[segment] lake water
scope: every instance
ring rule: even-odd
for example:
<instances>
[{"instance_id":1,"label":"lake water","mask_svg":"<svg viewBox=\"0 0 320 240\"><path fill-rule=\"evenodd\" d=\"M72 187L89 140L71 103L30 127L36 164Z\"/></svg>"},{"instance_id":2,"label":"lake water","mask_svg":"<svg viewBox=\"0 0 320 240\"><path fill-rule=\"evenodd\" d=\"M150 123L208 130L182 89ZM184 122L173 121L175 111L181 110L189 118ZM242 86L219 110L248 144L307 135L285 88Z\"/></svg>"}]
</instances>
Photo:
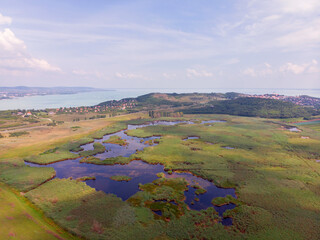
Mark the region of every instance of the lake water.
<instances>
[{"instance_id":1,"label":"lake water","mask_svg":"<svg viewBox=\"0 0 320 240\"><path fill-rule=\"evenodd\" d=\"M235 191L233 188L227 189L217 187L211 182L186 172L173 172L171 175L164 171L164 166L160 164L149 164L142 161L136 160L124 165L117 164L111 165L100 165L84 163L80 163L81 158L73 160L67 160L43 166L36 164L26 162L25 164L34 167L52 167L55 169L57 178L68 178L72 177L74 179L89 176L94 176L96 180L85 180L86 184L94 188L98 191L103 191L106 193L112 193L125 200L126 200L139 191L139 184L144 184L152 182L158 178L157 173L163 173L166 178L184 178L189 184L188 189L185 193L186 198L185 202L190 209L197 210L207 209L209 207L214 207L221 218L225 210L234 208L235 204L227 204L221 207L213 206L211 202L213 198L220 197L224 197L230 195L236 198ZM101 142L106 148L106 152L94 156L103 159L120 156L128 157L138 150L142 150L150 145L145 143L146 141L153 140L160 137L142 138L127 136L124 130L115 133L106 135L101 139L95 139L95 142ZM179 121L173 122L160 121L141 125L128 125L128 129L134 129L152 125L172 125L184 123L185 124L195 124L191 121ZM127 141L128 145L123 146L102 142L108 139L112 136L118 136ZM119 182L109 178L115 175L124 175L133 178L127 182L123 181ZM195 192L196 189L191 186L196 184L207 190L206 193L198 195ZM89 143L82 146L82 151L93 150L93 143ZM226 218L222 218L222 224L227 225L232 225L232 219ZM222 121L213 120L209 123L218 123ZM205 120L202 124L207 123ZM194 200L198 197L198 201Z\"/></svg>"},{"instance_id":2,"label":"lake water","mask_svg":"<svg viewBox=\"0 0 320 240\"><path fill-rule=\"evenodd\" d=\"M109 89L113 91L107 91L89 92L64 95L56 95L34 96L11 99L0 100L0 110L29 109L39 109L52 108L67 107L90 106L95 105L108 100L119 100L123 98L134 97L153 92L170 93L190 93L195 92L204 93L219 92L217 93L236 92L251 94L255 94L276 93L290 96L307 95L320 98L320 89L248 89L206 88L196 88L198 89L183 88L176 89L168 88L156 89L148 88L142 89Z\"/></svg>"}]
</instances>

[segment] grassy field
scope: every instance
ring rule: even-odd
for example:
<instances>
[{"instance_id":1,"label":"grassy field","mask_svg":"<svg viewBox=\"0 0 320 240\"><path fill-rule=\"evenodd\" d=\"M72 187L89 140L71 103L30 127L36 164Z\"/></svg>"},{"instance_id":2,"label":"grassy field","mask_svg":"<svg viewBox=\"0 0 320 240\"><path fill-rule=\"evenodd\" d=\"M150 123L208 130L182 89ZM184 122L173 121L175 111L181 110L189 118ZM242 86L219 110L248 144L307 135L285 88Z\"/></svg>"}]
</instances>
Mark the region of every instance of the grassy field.
<instances>
[{"instance_id":1,"label":"grassy field","mask_svg":"<svg viewBox=\"0 0 320 240\"><path fill-rule=\"evenodd\" d=\"M111 136L110 138L102 142L105 143L116 144L122 146L123 146L127 145L127 141L118 136Z\"/></svg>"},{"instance_id":2,"label":"grassy field","mask_svg":"<svg viewBox=\"0 0 320 240\"><path fill-rule=\"evenodd\" d=\"M183 199L185 199L184 192L188 189L186 180L182 178L167 179L162 177L150 183L144 184L139 187L142 191L137 193L127 201L136 207L146 207L154 211L161 211L161 216L155 215L156 219L174 219L184 215L187 210L187 206ZM173 201L176 204L172 204Z\"/></svg>"},{"instance_id":3,"label":"grassy field","mask_svg":"<svg viewBox=\"0 0 320 240\"><path fill-rule=\"evenodd\" d=\"M213 182L219 186L235 188L238 198L234 199L230 197L213 199L214 205L222 205L229 202L236 203L236 209L226 211L224 216L233 218L233 226L225 227L218 223L219 218L213 208L201 211L188 210L183 201L183 191L187 184L182 180L173 180L160 177L157 181L139 186L142 190L125 202L115 196L96 191L81 181L66 179L55 179L41 184L52 176L52 168L31 168L23 165L22 158L34 159L41 164L63 159L62 153L71 154L68 150L81 151L81 145L105 134L114 132L126 127L126 123L139 124L152 119L140 119L144 114L134 114L120 117L92 120L92 128L85 126L89 121L77 122L78 130L72 131L68 122L54 128L63 135L53 137L54 131L48 135L48 141L43 141L41 129L30 130L30 135L15 139L18 145L12 145L9 138L0 138L2 154L0 160L0 180L22 191L31 190L26 193L27 197L57 223L75 234L91 239L202 239L206 238L219 239L320 239L320 164L316 160L320 159L320 133L310 125L299 126L302 132L290 132L283 127L286 123L275 120L218 115L185 115L183 119L197 119L196 124L180 124L173 126L151 126L128 131L128 135L142 137L162 135L158 145L148 147L128 158L119 157L102 161L93 157L82 158L82 161L96 164L126 163L133 159L139 159L151 163L162 163L167 171L187 171ZM225 122L202 124L200 120L227 120ZM174 206L168 202L154 202L165 199L179 203ZM198 136L199 139L184 140L189 136ZM156 215L153 211L163 211L163 216ZM37 137L29 142L30 136ZM199 194L204 192L199 188Z\"/></svg>"},{"instance_id":4,"label":"grassy field","mask_svg":"<svg viewBox=\"0 0 320 240\"><path fill-rule=\"evenodd\" d=\"M102 143L96 142L93 145L94 149L93 150L89 150L81 152L79 155L83 157L86 157L94 155L99 153L103 153L106 149L105 149L104 145L100 144Z\"/></svg>"},{"instance_id":5,"label":"grassy field","mask_svg":"<svg viewBox=\"0 0 320 240\"><path fill-rule=\"evenodd\" d=\"M320 164L315 161L320 158L320 135L310 129L297 133L293 133L281 128L281 125L265 120L252 118L226 117L227 123L216 123L211 126L203 125L154 126L128 131L129 135L142 137L156 135L162 135L159 146L147 148L142 152L138 153L135 157L151 163L161 162L168 170L187 170L206 179L211 180L223 187L235 187L239 198L245 205L237 208L233 211L229 211L229 215L234 218L234 227L245 233L246 237L255 239L262 235L267 239L317 239L320 234L318 226L320 222ZM188 136L199 136L201 139L181 141ZM234 148L230 149L222 148L226 146ZM252 213L255 213L255 218L251 217ZM303 138L305 135L308 139Z\"/></svg>"},{"instance_id":6,"label":"grassy field","mask_svg":"<svg viewBox=\"0 0 320 240\"><path fill-rule=\"evenodd\" d=\"M32 158L35 162L42 163L46 163L76 156L76 154L71 154L69 150L77 151L81 150L79 146L93 140L89 135L96 134L103 134L107 126L116 125L118 121L125 121L138 118L145 114L130 114L132 115L119 116L109 119L98 119L87 121L81 121L76 123L80 128L75 132L72 128L75 124L68 114L58 118L65 123L55 127L51 127L46 125L50 121L47 119L43 119L38 123L29 123L16 117L8 116L2 116L5 120L0 122L2 127L0 130L2 136L0 143L0 200L3 206L10 204L19 206L20 209L12 207L12 211L7 207L1 208L1 218L0 239L78 239L65 232L43 216L39 210L35 210L29 202L24 198L18 196L7 184L13 187L18 191L25 192L37 187L53 177L55 174L54 168L33 168L24 165L23 158ZM10 132L18 132L25 131L26 127L30 134L16 137L9 137ZM111 131L116 131L113 127ZM10 214L14 215L12 218Z\"/></svg>"},{"instance_id":7,"label":"grassy field","mask_svg":"<svg viewBox=\"0 0 320 240\"><path fill-rule=\"evenodd\" d=\"M55 172L53 168L47 168L43 169L30 167L20 164L12 164L12 160L10 163L2 162L0 164L0 181L1 181L12 186L21 192L25 192L37 187L38 186L51 179L55 176Z\"/></svg>"},{"instance_id":8,"label":"grassy field","mask_svg":"<svg viewBox=\"0 0 320 240\"><path fill-rule=\"evenodd\" d=\"M112 176L109 178L115 181L126 181L127 182L131 180L132 178L128 176L122 175L116 175Z\"/></svg>"},{"instance_id":9,"label":"grassy field","mask_svg":"<svg viewBox=\"0 0 320 240\"><path fill-rule=\"evenodd\" d=\"M6 137L0 139L0 161L3 159L15 158L17 157L22 158L40 154L50 149L54 149L55 147L59 147L64 144L68 144L73 141L76 141L83 138L100 138L105 134L117 131L124 127L124 125L118 122L145 117L147 114L139 113L135 114L130 114L111 118L80 121L75 123L71 121L64 121L63 124L53 127L45 125L42 122L34 124L29 128L25 129L25 125L15 130L0 129L0 134ZM11 131L25 131L26 129L30 134L18 137L8 137ZM81 127L77 131L73 131L72 126L77 126ZM67 119L71 117L68 115L61 115Z\"/></svg>"},{"instance_id":10,"label":"grassy field","mask_svg":"<svg viewBox=\"0 0 320 240\"><path fill-rule=\"evenodd\" d=\"M89 239L110 239L113 233L113 228L124 228L127 226L133 225L136 221L134 209L120 199L113 195L107 195L102 192L97 192L85 184L86 183L65 179L55 179L42 186L27 193L26 196L32 200L35 204L43 209L49 217L54 219L61 225L65 227L70 231L74 233L85 237Z\"/></svg>"},{"instance_id":11,"label":"grassy field","mask_svg":"<svg viewBox=\"0 0 320 240\"><path fill-rule=\"evenodd\" d=\"M312 121L304 122L296 123L295 125L299 126L300 127L306 127L315 131L320 132L320 120L316 121Z\"/></svg>"},{"instance_id":12,"label":"grassy field","mask_svg":"<svg viewBox=\"0 0 320 240\"><path fill-rule=\"evenodd\" d=\"M34 208L30 202L25 198L21 196L14 190L10 188L6 185L0 182L0 206L1 204L0 213L0 239L13 239L36 240L41 240L46 239L50 240L65 239L79 239L66 232L58 226L51 220L50 220L43 215L39 209Z\"/></svg>"}]
</instances>

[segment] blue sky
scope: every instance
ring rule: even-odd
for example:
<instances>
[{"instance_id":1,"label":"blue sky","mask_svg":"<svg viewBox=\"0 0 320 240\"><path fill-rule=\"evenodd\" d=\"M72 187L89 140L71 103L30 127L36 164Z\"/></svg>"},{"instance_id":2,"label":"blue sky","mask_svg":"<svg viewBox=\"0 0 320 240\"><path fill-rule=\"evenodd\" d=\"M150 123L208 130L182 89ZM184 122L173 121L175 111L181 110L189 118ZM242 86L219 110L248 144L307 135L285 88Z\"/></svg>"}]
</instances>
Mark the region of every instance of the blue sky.
<instances>
[{"instance_id":1,"label":"blue sky","mask_svg":"<svg viewBox=\"0 0 320 240\"><path fill-rule=\"evenodd\" d=\"M271 0L267 1L255 0L230 0L226 1L216 0L110 0L106 1L62 0L31 0L27 1L9 0L0 0L0 86L24 85L29 86L91 86L107 88L127 87L148 88L320 88L320 0Z\"/></svg>"}]
</instances>

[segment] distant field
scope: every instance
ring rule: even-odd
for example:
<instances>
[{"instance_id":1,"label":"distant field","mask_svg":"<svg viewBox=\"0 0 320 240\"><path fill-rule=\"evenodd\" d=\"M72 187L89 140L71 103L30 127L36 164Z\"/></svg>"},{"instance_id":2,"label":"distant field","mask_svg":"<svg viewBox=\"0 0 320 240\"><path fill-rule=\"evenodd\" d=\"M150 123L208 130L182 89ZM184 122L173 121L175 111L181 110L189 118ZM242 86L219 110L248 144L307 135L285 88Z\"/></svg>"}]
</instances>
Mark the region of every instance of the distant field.
<instances>
[{"instance_id":1,"label":"distant field","mask_svg":"<svg viewBox=\"0 0 320 240\"><path fill-rule=\"evenodd\" d=\"M313 130L320 132L320 120L316 120L318 121L309 121L297 123L294 125L300 126L304 126Z\"/></svg>"},{"instance_id":2,"label":"distant field","mask_svg":"<svg viewBox=\"0 0 320 240\"><path fill-rule=\"evenodd\" d=\"M315 120L317 121L308 121L296 123L296 125L315 125L320 124L320 120Z\"/></svg>"},{"instance_id":3,"label":"distant field","mask_svg":"<svg viewBox=\"0 0 320 240\"><path fill-rule=\"evenodd\" d=\"M102 136L104 128L117 122L118 121L134 119L145 116L145 114L137 113L139 114L130 114L111 118L90 120L85 120L77 122L73 122L69 115L65 115L66 117L64 123L54 127L46 125L51 121L46 120L45 124L42 122L31 124L31 126L23 126L14 130L0 129L0 133L5 137L1 138L0 147L0 159L19 157L26 157L46 151L64 143L68 143L70 141L80 139L94 133L98 136ZM24 131L27 130L30 134L18 137L9 137L9 133L14 132ZM78 131L73 131L73 126L79 126Z\"/></svg>"}]
</instances>

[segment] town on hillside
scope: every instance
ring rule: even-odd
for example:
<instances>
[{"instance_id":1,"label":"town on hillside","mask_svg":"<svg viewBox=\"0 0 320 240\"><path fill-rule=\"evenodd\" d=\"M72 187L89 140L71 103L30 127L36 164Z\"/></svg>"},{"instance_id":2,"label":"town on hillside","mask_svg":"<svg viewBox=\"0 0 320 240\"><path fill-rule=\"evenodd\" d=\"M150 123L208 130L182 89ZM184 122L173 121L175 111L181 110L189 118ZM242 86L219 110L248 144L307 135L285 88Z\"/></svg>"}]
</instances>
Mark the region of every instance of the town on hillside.
<instances>
[{"instance_id":1,"label":"town on hillside","mask_svg":"<svg viewBox=\"0 0 320 240\"><path fill-rule=\"evenodd\" d=\"M320 108L320 98L312 97L306 95L296 96L290 96L275 94L264 94L262 95L247 95L247 97L257 98L270 99L283 100L281 101L291 102L298 105L303 106L308 106L318 108Z\"/></svg>"},{"instance_id":2,"label":"town on hillside","mask_svg":"<svg viewBox=\"0 0 320 240\"><path fill-rule=\"evenodd\" d=\"M41 110L46 112L50 115L59 114L85 113L108 113L116 111L125 111L132 110L138 106L138 101L132 97L127 99L115 100L105 102L101 104L93 106L71 107L62 107L55 109L51 109ZM294 103L294 104L302 106L311 107L319 109L320 107L320 98L317 98L304 95L298 96L288 96L277 94L264 94L260 95L240 94L235 98L244 97L255 98L268 99L272 99L277 100ZM39 110L19 110L11 112L14 115L25 117L29 117L33 115L33 113L39 112ZM228 100L229 98L227 97L223 100Z\"/></svg>"}]
</instances>

